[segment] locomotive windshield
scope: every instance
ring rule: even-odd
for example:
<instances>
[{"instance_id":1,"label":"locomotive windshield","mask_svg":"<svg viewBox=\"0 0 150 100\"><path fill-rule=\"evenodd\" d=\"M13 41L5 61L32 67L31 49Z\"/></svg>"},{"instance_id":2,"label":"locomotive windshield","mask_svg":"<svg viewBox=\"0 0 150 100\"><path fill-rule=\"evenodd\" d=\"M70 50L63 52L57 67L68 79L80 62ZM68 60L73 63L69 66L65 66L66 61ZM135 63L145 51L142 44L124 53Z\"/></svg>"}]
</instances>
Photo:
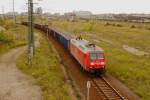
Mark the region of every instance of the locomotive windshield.
<instances>
[{"instance_id":1,"label":"locomotive windshield","mask_svg":"<svg viewBox=\"0 0 150 100\"><path fill-rule=\"evenodd\" d=\"M104 55L101 53L90 53L91 60L95 60L104 58Z\"/></svg>"}]
</instances>

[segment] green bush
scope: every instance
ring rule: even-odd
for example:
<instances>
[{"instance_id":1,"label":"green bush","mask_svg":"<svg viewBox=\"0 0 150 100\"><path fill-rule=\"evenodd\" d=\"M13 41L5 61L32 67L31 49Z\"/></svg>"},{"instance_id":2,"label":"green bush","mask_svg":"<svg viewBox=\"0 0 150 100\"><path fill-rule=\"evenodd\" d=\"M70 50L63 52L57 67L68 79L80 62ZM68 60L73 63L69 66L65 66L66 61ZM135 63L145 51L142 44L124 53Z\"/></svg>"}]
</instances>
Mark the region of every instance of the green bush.
<instances>
[{"instance_id":1,"label":"green bush","mask_svg":"<svg viewBox=\"0 0 150 100\"><path fill-rule=\"evenodd\" d=\"M135 28L135 25L132 25L131 28Z\"/></svg>"},{"instance_id":2,"label":"green bush","mask_svg":"<svg viewBox=\"0 0 150 100\"><path fill-rule=\"evenodd\" d=\"M2 26L6 29L10 29L12 27L16 27L16 26L13 20L9 20L4 23L6 24Z\"/></svg>"},{"instance_id":3,"label":"green bush","mask_svg":"<svg viewBox=\"0 0 150 100\"><path fill-rule=\"evenodd\" d=\"M7 35L4 34L4 32L0 32L0 42L5 43L7 43L11 40L9 39L8 39Z\"/></svg>"},{"instance_id":4,"label":"green bush","mask_svg":"<svg viewBox=\"0 0 150 100\"><path fill-rule=\"evenodd\" d=\"M0 19L0 26L3 26L5 23L6 22L2 19Z\"/></svg>"},{"instance_id":5,"label":"green bush","mask_svg":"<svg viewBox=\"0 0 150 100\"><path fill-rule=\"evenodd\" d=\"M90 22L86 24L88 25L85 26L85 31L90 32L92 32L94 28L94 22Z\"/></svg>"}]
</instances>

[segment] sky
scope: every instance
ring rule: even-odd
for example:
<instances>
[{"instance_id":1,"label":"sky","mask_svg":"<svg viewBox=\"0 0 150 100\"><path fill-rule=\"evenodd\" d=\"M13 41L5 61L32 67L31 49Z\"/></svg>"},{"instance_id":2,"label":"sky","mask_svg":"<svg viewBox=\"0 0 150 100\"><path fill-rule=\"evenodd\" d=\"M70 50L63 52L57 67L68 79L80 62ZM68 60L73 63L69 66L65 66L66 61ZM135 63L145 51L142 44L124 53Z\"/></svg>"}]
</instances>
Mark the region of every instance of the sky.
<instances>
[{"instance_id":1,"label":"sky","mask_svg":"<svg viewBox=\"0 0 150 100\"><path fill-rule=\"evenodd\" d=\"M33 6L38 7L42 6L41 7L43 8L44 12L52 12L50 13L60 12L62 15L64 12L79 11L79 10L86 11L90 11L94 13L94 14L105 13L150 13L150 0L32 0L36 3L39 3ZM14 0L15 2L15 11L19 12L23 12L27 11L27 4L26 4L28 0ZM2 9L4 9L4 12L12 11L12 0L0 0L0 13L2 13Z\"/></svg>"}]
</instances>

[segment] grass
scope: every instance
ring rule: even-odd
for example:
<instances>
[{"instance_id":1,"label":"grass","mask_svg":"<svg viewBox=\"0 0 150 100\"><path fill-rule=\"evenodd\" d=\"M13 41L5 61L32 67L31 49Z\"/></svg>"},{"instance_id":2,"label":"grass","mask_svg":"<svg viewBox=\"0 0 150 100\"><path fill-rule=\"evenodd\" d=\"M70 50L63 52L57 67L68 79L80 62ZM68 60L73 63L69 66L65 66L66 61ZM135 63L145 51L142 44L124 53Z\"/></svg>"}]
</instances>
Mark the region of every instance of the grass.
<instances>
[{"instance_id":1,"label":"grass","mask_svg":"<svg viewBox=\"0 0 150 100\"><path fill-rule=\"evenodd\" d=\"M150 24L131 23L127 22L121 22L101 21L97 21L81 22L83 21L71 22L65 21L61 20L63 21L51 21L50 25L53 27L56 27L64 31L68 32L72 35L76 35L80 34L81 35L86 39L97 44L97 45L101 47L105 50L107 62L107 70L119 79L124 83L144 100L148 100L150 96L150 75L150 61L149 63L150 56L137 56L126 51L121 47L124 45L128 45L132 47L137 48L142 51L144 51L150 53L150 29L149 31Z\"/></svg>"},{"instance_id":2,"label":"grass","mask_svg":"<svg viewBox=\"0 0 150 100\"><path fill-rule=\"evenodd\" d=\"M94 36L96 35L97 39L98 37L103 38L111 41L115 44L118 44L118 42L120 45L125 44L130 44L130 46L132 46L148 52L150 52L150 45L149 47L150 41L149 41L150 39L149 35L150 30L147 30L147 27L150 27L150 25L135 24L135 26L139 26L136 28L132 28L130 27L134 24L132 23L131 23L112 22L115 23L116 24L112 24L115 26L108 25L107 27L106 25L108 22L102 21L103 22L98 21L100 22L93 21L85 23L77 22L72 23L64 21L54 21L53 24L53 26L62 28L63 29L66 31L70 32L74 34L82 34L84 31L84 33L88 33ZM118 27L118 23L123 27ZM119 39L119 43L118 40L118 38ZM111 22L108 23L113 23ZM144 40L144 44L143 42Z\"/></svg>"},{"instance_id":3,"label":"grass","mask_svg":"<svg viewBox=\"0 0 150 100\"><path fill-rule=\"evenodd\" d=\"M44 36L41 36L40 45L40 47L36 49L36 52L34 57L32 66L28 66L27 54L22 55L20 58L18 58L17 64L18 68L22 70L25 73L32 76L36 79L37 83L41 88L43 92L43 94L44 100L71 100L71 97L69 95L69 88L67 83L66 85L65 78L62 71L60 67L61 65L56 52L52 46L51 42L50 45L47 40Z\"/></svg>"},{"instance_id":4,"label":"grass","mask_svg":"<svg viewBox=\"0 0 150 100\"><path fill-rule=\"evenodd\" d=\"M27 43L27 29L26 27L21 25L17 25L12 22L13 21L9 19L5 21L2 21L0 22L0 26L4 27L6 29L2 31L0 31L0 55L12 48L13 48L24 45Z\"/></svg>"}]
</instances>

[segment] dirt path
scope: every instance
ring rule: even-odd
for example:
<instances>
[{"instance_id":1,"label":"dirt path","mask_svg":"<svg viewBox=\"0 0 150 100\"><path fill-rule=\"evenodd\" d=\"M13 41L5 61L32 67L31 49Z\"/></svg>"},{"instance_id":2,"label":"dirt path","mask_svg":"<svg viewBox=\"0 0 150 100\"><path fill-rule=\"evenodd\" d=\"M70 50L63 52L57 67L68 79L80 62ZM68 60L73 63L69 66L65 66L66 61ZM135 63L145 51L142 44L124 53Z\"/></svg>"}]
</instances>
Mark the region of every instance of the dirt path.
<instances>
[{"instance_id":1,"label":"dirt path","mask_svg":"<svg viewBox=\"0 0 150 100\"><path fill-rule=\"evenodd\" d=\"M144 51L141 51L133 47L131 47L127 45L124 45L122 46L125 51L126 49L126 51L138 56L145 56L143 55L147 56L145 55L150 55L150 54Z\"/></svg>"},{"instance_id":2,"label":"dirt path","mask_svg":"<svg viewBox=\"0 0 150 100\"><path fill-rule=\"evenodd\" d=\"M0 100L42 100L42 93L40 87L38 87L35 83L34 79L24 74L19 70L17 69L16 65L16 61L17 57L21 55L26 49L26 47L19 47L21 48L11 50L11 51L4 55L0 58Z\"/></svg>"}]
</instances>

